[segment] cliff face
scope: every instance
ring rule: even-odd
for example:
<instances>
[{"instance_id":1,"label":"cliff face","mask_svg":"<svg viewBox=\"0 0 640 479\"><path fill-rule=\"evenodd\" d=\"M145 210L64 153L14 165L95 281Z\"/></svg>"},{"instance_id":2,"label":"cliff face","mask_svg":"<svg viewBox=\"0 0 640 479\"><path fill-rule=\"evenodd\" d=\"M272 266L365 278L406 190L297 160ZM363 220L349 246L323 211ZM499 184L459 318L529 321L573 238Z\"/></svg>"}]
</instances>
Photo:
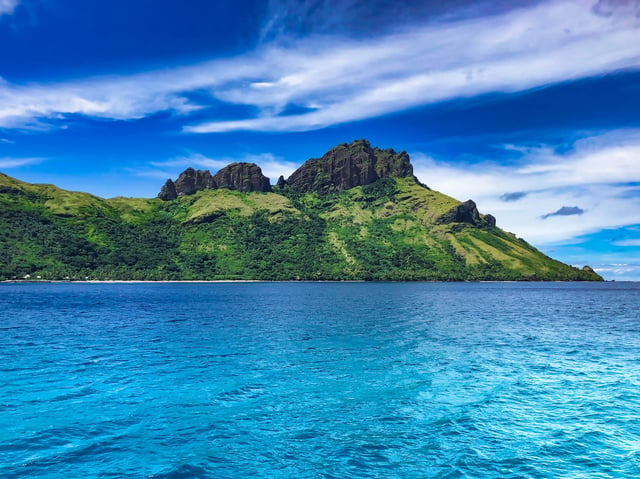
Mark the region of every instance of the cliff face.
<instances>
[{"instance_id":1,"label":"cliff face","mask_svg":"<svg viewBox=\"0 0 640 479\"><path fill-rule=\"evenodd\" d=\"M177 190L175 184L171 179L167 179L167 180L159 192L158 197L164 201L168 201L176 199L178 196Z\"/></svg>"},{"instance_id":2,"label":"cliff face","mask_svg":"<svg viewBox=\"0 0 640 479\"><path fill-rule=\"evenodd\" d=\"M263 175L260 167L253 163L233 163L221 169L214 175L213 180L216 188L222 188L244 192L246 193L255 191L262 192L271 192L271 187L269 178Z\"/></svg>"},{"instance_id":3,"label":"cliff face","mask_svg":"<svg viewBox=\"0 0 640 479\"><path fill-rule=\"evenodd\" d=\"M215 188L215 182L209 170L194 170L193 168L189 168L182 173L181 173L175 183L176 189L178 195L190 195L202 189L211 189Z\"/></svg>"},{"instance_id":4,"label":"cliff face","mask_svg":"<svg viewBox=\"0 0 640 479\"><path fill-rule=\"evenodd\" d=\"M233 163L221 169L213 176L208 170L196 170L188 168L180 174L175 183L169 178L158 195L160 199L167 201L175 199L180 196L191 195L200 190L207 189L217 189L221 188L240 191L246 193L255 191L268 193L271 189L269 178L263 175L260 167L253 163Z\"/></svg>"},{"instance_id":5,"label":"cliff face","mask_svg":"<svg viewBox=\"0 0 640 479\"><path fill-rule=\"evenodd\" d=\"M327 152L320 159L311 159L306 162L288 178L285 183L292 191L300 193L313 192L320 194L342 191L358 186L363 186L374 182L382 178L393 177L409 177L413 175L413 168L406 152L397 153L391 149L382 150L378 148L372 148L367 140L357 140L350 144L341 144Z\"/></svg>"}]
</instances>

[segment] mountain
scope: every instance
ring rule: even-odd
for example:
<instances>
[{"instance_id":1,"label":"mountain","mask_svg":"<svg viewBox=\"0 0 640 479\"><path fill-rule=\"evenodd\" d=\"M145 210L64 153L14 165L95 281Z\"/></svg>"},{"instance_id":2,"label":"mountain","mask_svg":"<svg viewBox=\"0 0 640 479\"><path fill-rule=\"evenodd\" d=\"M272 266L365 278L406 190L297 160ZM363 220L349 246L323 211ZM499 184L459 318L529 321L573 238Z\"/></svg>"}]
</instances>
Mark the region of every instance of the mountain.
<instances>
[{"instance_id":1,"label":"mountain","mask_svg":"<svg viewBox=\"0 0 640 479\"><path fill-rule=\"evenodd\" d=\"M273 188L255 163L234 163L215 173L188 168L174 181L168 179L157 198L99 198L86 193L66 191L51 185L31 185L0 173L0 279L24 278L61 279L140 279L161 280L214 279L341 280L603 280L588 267L578 269L549 258L523 240L496 227L495 217L481 214L472 200L462 202L430 189L416 179L407 153L374 148L364 139L337 146L319 158L310 159L287 179L281 178Z\"/></svg>"}]
</instances>

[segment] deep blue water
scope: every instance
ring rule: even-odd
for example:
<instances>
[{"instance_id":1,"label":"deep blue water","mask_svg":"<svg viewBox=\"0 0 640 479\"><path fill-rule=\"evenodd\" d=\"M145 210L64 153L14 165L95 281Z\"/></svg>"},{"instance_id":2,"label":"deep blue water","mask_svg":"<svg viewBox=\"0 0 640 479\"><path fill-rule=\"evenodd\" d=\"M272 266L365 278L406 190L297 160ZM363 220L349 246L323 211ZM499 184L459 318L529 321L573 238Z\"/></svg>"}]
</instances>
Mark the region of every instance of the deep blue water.
<instances>
[{"instance_id":1,"label":"deep blue water","mask_svg":"<svg viewBox=\"0 0 640 479\"><path fill-rule=\"evenodd\" d=\"M640 476L640 283L579 284L575 283L216 283L182 284L0 284L0 477L5 478L343 478L347 477L418 478L629 478Z\"/></svg>"}]
</instances>

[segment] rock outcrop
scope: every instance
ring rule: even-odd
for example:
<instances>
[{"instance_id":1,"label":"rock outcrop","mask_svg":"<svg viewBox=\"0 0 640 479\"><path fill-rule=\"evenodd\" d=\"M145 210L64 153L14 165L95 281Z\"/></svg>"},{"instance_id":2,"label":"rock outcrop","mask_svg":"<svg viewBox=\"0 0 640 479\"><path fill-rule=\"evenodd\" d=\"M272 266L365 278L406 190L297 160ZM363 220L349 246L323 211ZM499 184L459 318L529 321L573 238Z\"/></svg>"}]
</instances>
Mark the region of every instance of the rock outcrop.
<instances>
[{"instance_id":1,"label":"rock outcrop","mask_svg":"<svg viewBox=\"0 0 640 479\"><path fill-rule=\"evenodd\" d=\"M221 169L213 176L209 170L196 170L192 168L188 168L179 175L175 182L168 179L158 195L160 199L167 201L174 199L180 196L190 195L204 189L215 189L222 188L240 191L245 193L254 191L265 192L271 191L270 179L263 175L260 167L253 163L233 163Z\"/></svg>"},{"instance_id":2,"label":"rock outcrop","mask_svg":"<svg viewBox=\"0 0 640 479\"><path fill-rule=\"evenodd\" d=\"M357 140L350 144L341 144L327 152L321 158L308 160L285 181L291 190L299 193L316 192L320 195L366 185L387 177L405 177L413 175L413 168L405 151L398 153L391 149L382 150L378 148L372 148L367 140Z\"/></svg>"},{"instance_id":3,"label":"rock outcrop","mask_svg":"<svg viewBox=\"0 0 640 479\"><path fill-rule=\"evenodd\" d=\"M175 184L171 179L167 179L160 192L157 197L164 201L169 201L177 198L178 195Z\"/></svg>"},{"instance_id":4,"label":"rock outcrop","mask_svg":"<svg viewBox=\"0 0 640 479\"><path fill-rule=\"evenodd\" d=\"M262 192L271 192L270 179L263 175L260 167L253 163L233 163L221 169L214 175L213 180L216 188L222 188L245 192L251 192L255 191Z\"/></svg>"},{"instance_id":5,"label":"rock outcrop","mask_svg":"<svg viewBox=\"0 0 640 479\"><path fill-rule=\"evenodd\" d=\"M465 223L480 227L485 227L494 228L496 225L496 219L491 215L481 215L478 210L475 202L471 200L468 200L454 207L440 217L436 222L437 224Z\"/></svg>"},{"instance_id":6,"label":"rock outcrop","mask_svg":"<svg viewBox=\"0 0 640 479\"><path fill-rule=\"evenodd\" d=\"M207 170L195 170L192 168L188 168L183 172L181 173L175 182L175 186L178 196L194 194L197 191L204 189L214 189L216 186L211 173Z\"/></svg>"}]
</instances>

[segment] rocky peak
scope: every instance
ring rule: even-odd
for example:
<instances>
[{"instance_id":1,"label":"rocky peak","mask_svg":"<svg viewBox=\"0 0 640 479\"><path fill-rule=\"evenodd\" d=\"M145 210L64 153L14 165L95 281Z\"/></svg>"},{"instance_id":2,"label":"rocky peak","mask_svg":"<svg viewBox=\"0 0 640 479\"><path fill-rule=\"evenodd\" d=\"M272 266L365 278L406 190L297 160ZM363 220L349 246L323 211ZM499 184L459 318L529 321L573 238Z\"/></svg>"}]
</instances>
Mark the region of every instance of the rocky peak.
<instances>
[{"instance_id":1,"label":"rocky peak","mask_svg":"<svg viewBox=\"0 0 640 479\"><path fill-rule=\"evenodd\" d=\"M221 169L214 175L213 179L218 188L223 188L245 192L251 192L256 191L263 192L267 192L271 191L270 179L263 175L260 167L253 163L233 163Z\"/></svg>"},{"instance_id":2,"label":"rocky peak","mask_svg":"<svg viewBox=\"0 0 640 479\"><path fill-rule=\"evenodd\" d=\"M286 183L294 191L302 193L313 191L322 194L345 190L358 186L363 186L387 177L405 177L413 175L413 168L405 151L397 153L392 149L382 150L378 148L372 148L368 140L358 140L349 144L343 143L330 150L318 159L311 159L306 162L290 176Z\"/></svg>"},{"instance_id":3,"label":"rocky peak","mask_svg":"<svg viewBox=\"0 0 640 479\"><path fill-rule=\"evenodd\" d=\"M215 188L215 183L209 170L195 170L192 168L188 168L181 173L175 182L175 186L178 196L186 195L190 195L202 189L206 189Z\"/></svg>"},{"instance_id":4,"label":"rocky peak","mask_svg":"<svg viewBox=\"0 0 640 479\"><path fill-rule=\"evenodd\" d=\"M202 189L215 189L222 188L246 192L258 191L263 192L271 191L269 179L263 175L260 167L253 163L233 163L221 169L213 176L209 170L196 170L192 168L188 168L179 175L175 182L168 179L158 195L159 198L166 201L174 199L180 196L190 195Z\"/></svg>"}]
</instances>

